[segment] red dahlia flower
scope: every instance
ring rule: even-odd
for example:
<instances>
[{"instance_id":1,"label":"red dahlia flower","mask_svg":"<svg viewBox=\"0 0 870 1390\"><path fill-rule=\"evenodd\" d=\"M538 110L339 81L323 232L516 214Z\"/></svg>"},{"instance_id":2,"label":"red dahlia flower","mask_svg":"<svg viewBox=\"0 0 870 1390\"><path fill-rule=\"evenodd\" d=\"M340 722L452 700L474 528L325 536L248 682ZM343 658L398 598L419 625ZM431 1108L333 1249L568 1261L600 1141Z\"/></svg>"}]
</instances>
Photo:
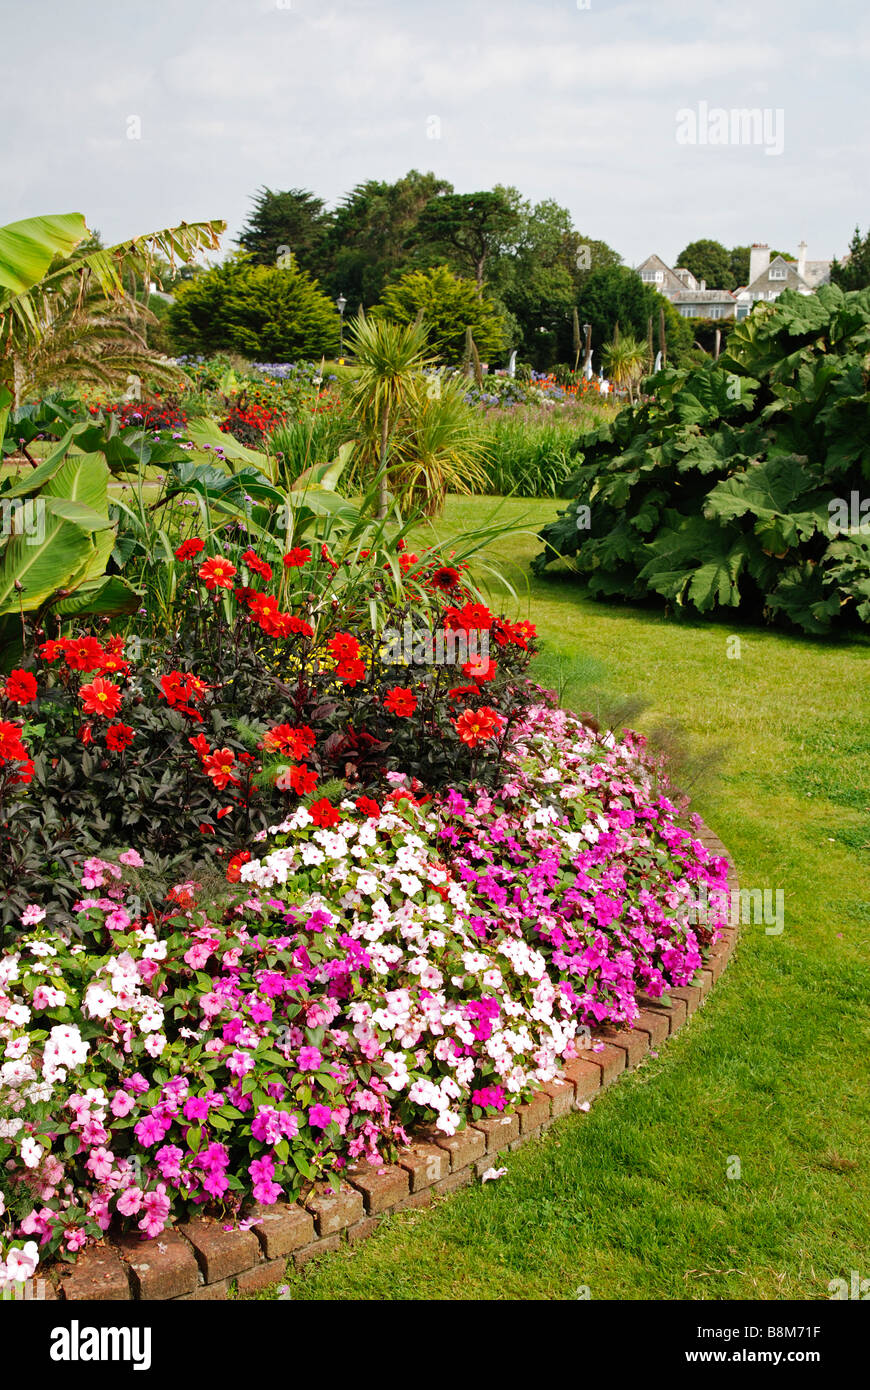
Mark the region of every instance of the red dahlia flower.
<instances>
[{"instance_id":1,"label":"red dahlia flower","mask_svg":"<svg viewBox=\"0 0 870 1390\"><path fill-rule=\"evenodd\" d=\"M108 748L113 751L123 751L131 744L135 736L134 730L125 724L118 722L109 726L106 732L106 743Z\"/></svg>"},{"instance_id":2,"label":"red dahlia flower","mask_svg":"<svg viewBox=\"0 0 870 1390\"><path fill-rule=\"evenodd\" d=\"M379 819L381 812L378 803L372 799L365 796L361 796L355 800L355 807L369 819Z\"/></svg>"},{"instance_id":3,"label":"red dahlia flower","mask_svg":"<svg viewBox=\"0 0 870 1390\"><path fill-rule=\"evenodd\" d=\"M16 669L11 672L6 682L3 693L7 699L14 703L23 705L28 704L35 699L37 692L37 683L32 673L21 669Z\"/></svg>"},{"instance_id":4,"label":"red dahlia flower","mask_svg":"<svg viewBox=\"0 0 870 1390\"><path fill-rule=\"evenodd\" d=\"M353 635L348 633L337 633L327 644L329 652L338 662L354 660L359 656L359 643Z\"/></svg>"},{"instance_id":5,"label":"red dahlia flower","mask_svg":"<svg viewBox=\"0 0 870 1390\"><path fill-rule=\"evenodd\" d=\"M235 756L231 749L225 748L215 751L203 758L202 765L204 770L218 790L223 790L231 783L238 785L238 779L232 775L231 770L235 761Z\"/></svg>"},{"instance_id":6,"label":"red dahlia flower","mask_svg":"<svg viewBox=\"0 0 870 1390\"><path fill-rule=\"evenodd\" d=\"M309 807L309 813L317 826L323 828L330 828L340 822L341 818L340 813L335 809L327 798L322 798Z\"/></svg>"},{"instance_id":7,"label":"red dahlia flower","mask_svg":"<svg viewBox=\"0 0 870 1390\"><path fill-rule=\"evenodd\" d=\"M339 663L334 672L341 682L352 688L364 678L366 669L364 663L359 660L347 660Z\"/></svg>"},{"instance_id":8,"label":"red dahlia flower","mask_svg":"<svg viewBox=\"0 0 870 1390\"><path fill-rule=\"evenodd\" d=\"M259 558L253 550L249 548L241 555L241 560L249 569L258 574L268 582L272 577L273 572L271 566L265 561Z\"/></svg>"},{"instance_id":9,"label":"red dahlia flower","mask_svg":"<svg viewBox=\"0 0 870 1390\"><path fill-rule=\"evenodd\" d=\"M412 690L397 686L390 690L383 702L386 709L398 717L410 717L418 707L418 700Z\"/></svg>"},{"instance_id":10,"label":"red dahlia flower","mask_svg":"<svg viewBox=\"0 0 870 1390\"><path fill-rule=\"evenodd\" d=\"M497 734L501 720L495 711L487 707L483 707L476 712L467 709L453 722L461 740L471 748L476 747L478 743L492 738Z\"/></svg>"},{"instance_id":11,"label":"red dahlia flower","mask_svg":"<svg viewBox=\"0 0 870 1390\"><path fill-rule=\"evenodd\" d=\"M204 550L206 544L199 538L191 538L183 542L174 552L177 559L181 561L185 561L194 558Z\"/></svg>"},{"instance_id":12,"label":"red dahlia flower","mask_svg":"<svg viewBox=\"0 0 870 1390\"><path fill-rule=\"evenodd\" d=\"M233 577L237 572L236 567L226 560L218 558L211 558L198 568L197 574L205 583L207 590L212 591L218 588L233 589Z\"/></svg>"},{"instance_id":13,"label":"red dahlia flower","mask_svg":"<svg viewBox=\"0 0 870 1390\"><path fill-rule=\"evenodd\" d=\"M98 641L90 636L84 638L64 640L62 644L67 665L72 669L82 672L87 672L99 669L103 664L106 658L106 653Z\"/></svg>"},{"instance_id":14,"label":"red dahlia flower","mask_svg":"<svg viewBox=\"0 0 870 1390\"><path fill-rule=\"evenodd\" d=\"M22 760L28 757L28 751L21 738L23 727L8 721L0 721L0 760L7 761Z\"/></svg>"},{"instance_id":15,"label":"red dahlia flower","mask_svg":"<svg viewBox=\"0 0 870 1390\"><path fill-rule=\"evenodd\" d=\"M62 641L50 640L41 644L38 650L40 655L44 660L52 663L60 658L64 653L64 644Z\"/></svg>"},{"instance_id":16,"label":"red dahlia flower","mask_svg":"<svg viewBox=\"0 0 870 1390\"><path fill-rule=\"evenodd\" d=\"M286 568L300 567L307 563L311 556L311 549L304 547L295 547L283 556L283 563Z\"/></svg>"},{"instance_id":17,"label":"red dahlia flower","mask_svg":"<svg viewBox=\"0 0 870 1390\"><path fill-rule=\"evenodd\" d=\"M85 713L112 718L117 714L121 701L121 692L117 686L101 677L97 677L89 685L81 686L80 693Z\"/></svg>"}]
</instances>

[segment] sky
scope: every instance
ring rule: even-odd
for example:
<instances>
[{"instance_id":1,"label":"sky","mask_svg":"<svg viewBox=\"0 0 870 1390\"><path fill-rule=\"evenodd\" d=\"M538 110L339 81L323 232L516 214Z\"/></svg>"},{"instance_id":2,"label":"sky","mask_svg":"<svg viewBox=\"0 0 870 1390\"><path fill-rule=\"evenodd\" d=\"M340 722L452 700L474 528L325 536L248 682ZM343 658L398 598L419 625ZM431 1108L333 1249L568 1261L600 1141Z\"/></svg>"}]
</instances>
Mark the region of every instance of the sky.
<instances>
[{"instance_id":1,"label":"sky","mask_svg":"<svg viewBox=\"0 0 870 1390\"><path fill-rule=\"evenodd\" d=\"M633 266L655 251L671 265L687 242L709 236L729 246L761 242L795 254L802 238L814 260L844 254L856 224L870 226L870 94L870 7L865 0L415 0L142 0L135 4L89 0L28 0L3 14L4 80L0 121L0 225L38 213L80 211L107 243L184 221L223 218L227 251L245 221L256 188L310 188L333 207L357 182L431 170L465 193L508 183L534 202L550 197L568 208L580 233L609 243ZM759 111L758 128L730 115L740 111Z\"/></svg>"}]
</instances>

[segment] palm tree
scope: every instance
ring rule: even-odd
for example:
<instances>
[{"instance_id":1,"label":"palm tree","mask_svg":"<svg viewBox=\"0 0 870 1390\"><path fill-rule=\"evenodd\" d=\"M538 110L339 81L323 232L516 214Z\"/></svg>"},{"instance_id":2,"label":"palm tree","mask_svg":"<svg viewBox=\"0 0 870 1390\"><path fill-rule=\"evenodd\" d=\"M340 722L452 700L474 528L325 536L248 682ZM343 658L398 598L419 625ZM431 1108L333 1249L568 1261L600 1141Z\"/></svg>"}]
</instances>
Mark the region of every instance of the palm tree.
<instances>
[{"instance_id":1,"label":"palm tree","mask_svg":"<svg viewBox=\"0 0 870 1390\"><path fill-rule=\"evenodd\" d=\"M349 346L356 360L357 372L349 391L350 410L360 423L362 436L362 458L378 475L377 517L381 519L386 516L388 503L388 475L390 440L406 413L415 382L423 372L435 365L435 359L427 353L427 328L422 322L403 325L382 319L368 321L358 318L349 332Z\"/></svg>"},{"instance_id":2,"label":"palm tree","mask_svg":"<svg viewBox=\"0 0 870 1390\"><path fill-rule=\"evenodd\" d=\"M19 404L25 382L26 362L33 359L41 341L65 320L68 329L77 304L82 307L91 295L99 295L98 303L125 300L124 277L132 275L149 283L153 257L162 257L173 265L178 261L188 261L202 249L219 249L219 236L226 226L220 221L192 224L166 229L107 248L95 246L81 213L70 213L33 218L0 227L0 438L11 403Z\"/></svg>"},{"instance_id":3,"label":"palm tree","mask_svg":"<svg viewBox=\"0 0 870 1390\"><path fill-rule=\"evenodd\" d=\"M609 377L620 387L628 390L630 403L634 403L636 388L645 373L647 361L647 345L632 336L615 336L613 341L604 348L602 356L605 369Z\"/></svg>"}]
</instances>

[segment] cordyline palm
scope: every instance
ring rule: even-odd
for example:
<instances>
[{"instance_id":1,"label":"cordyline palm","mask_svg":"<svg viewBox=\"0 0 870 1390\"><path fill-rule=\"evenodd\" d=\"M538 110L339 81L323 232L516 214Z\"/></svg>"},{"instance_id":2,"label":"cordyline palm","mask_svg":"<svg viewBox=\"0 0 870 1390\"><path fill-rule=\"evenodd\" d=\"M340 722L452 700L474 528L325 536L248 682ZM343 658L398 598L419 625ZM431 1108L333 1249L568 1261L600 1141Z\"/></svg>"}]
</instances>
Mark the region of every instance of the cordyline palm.
<instances>
[{"instance_id":1,"label":"cordyline palm","mask_svg":"<svg viewBox=\"0 0 870 1390\"><path fill-rule=\"evenodd\" d=\"M415 383L423 372L435 365L435 359L427 352L427 328L421 323L402 325L386 320L370 320L358 319L350 329L349 344L356 361L356 375L349 390L349 405L361 428L362 456L379 478L377 517L386 517L388 501L387 475L391 439L406 415Z\"/></svg>"},{"instance_id":2,"label":"cordyline palm","mask_svg":"<svg viewBox=\"0 0 870 1390\"><path fill-rule=\"evenodd\" d=\"M394 445L391 475L401 504L421 509L428 516L438 515L442 510L447 492L468 493L485 491L487 479L483 465L488 455L487 436L479 415L465 400L466 384L461 378L428 377L417 378L409 393L407 418Z\"/></svg>"},{"instance_id":3,"label":"cordyline palm","mask_svg":"<svg viewBox=\"0 0 870 1390\"><path fill-rule=\"evenodd\" d=\"M630 402L634 403L634 391L646 371L647 359L647 345L631 336L621 336L606 346L602 354L604 366L609 377L619 386L628 390Z\"/></svg>"},{"instance_id":4,"label":"cordyline palm","mask_svg":"<svg viewBox=\"0 0 870 1390\"><path fill-rule=\"evenodd\" d=\"M90 294L98 294L102 299L119 301L125 298L124 276L150 279L152 259L158 255L173 265L178 261L189 261L202 249L218 249L224 222L185 224L153 233L107 248L94 248L83 215L75 213L37 217L0 227L0 438L11 403L20 402L27 355L34 353L58 316L60 301L84 303ZM86 242L87 250L76 252Z\"/></svg>"}]
</instances>

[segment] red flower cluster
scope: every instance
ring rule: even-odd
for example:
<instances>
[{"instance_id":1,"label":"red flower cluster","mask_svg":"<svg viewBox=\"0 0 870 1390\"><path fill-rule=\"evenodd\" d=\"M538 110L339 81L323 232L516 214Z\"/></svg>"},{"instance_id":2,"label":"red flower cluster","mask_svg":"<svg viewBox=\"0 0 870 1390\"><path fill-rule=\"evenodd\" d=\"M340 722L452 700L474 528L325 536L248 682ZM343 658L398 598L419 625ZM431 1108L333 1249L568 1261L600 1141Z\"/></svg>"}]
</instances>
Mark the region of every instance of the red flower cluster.
<instances>
[{"instance_id":1,"label":"red flower cluster","mask_svg":"<svg viewBox=\"0 0 870 1390\"><path fill-rule=\"evenodd\" d=\"M8 721L0 721L0 769L8 768L7 776L10 784L29 783L33 779L34 766L27 747L22 740L23 727Z\"/></svg>"},{"instance_id":2,"label":"red flower cluster","mask_svg":"<svg viewBox=\"0 0 870 1390\"><path fill-rule=\"evenodd\" d=\"M249 569L258 574L267 582L272 579L273 571L271 566L265 561L259 558L253 550L249 548L241 555L241 560Z\"/></svg>"},{"instance_id":3,"label":"red flower cluster","mask_svg":"<svg viewBox=\"0 0 870 1390\"><path fill-rule=\"evenodd\" d=\"M306 564L311 558L311 549L304 547L295 547L283 556L283 563L286 568L300 567Z\"/></svg>"},{"instance_id":4,"label":"red flower cluster","mask_svg":"<svg viewBox=\"0 0 870 1390\"><path fill-rule=\"evenodd\" d=\"M198 722L202 723L202 716L189 706L191 701L201 700L209 687L201 679L190 673L183 673L176 670L160 678L161 692L170 707L179 710Z\"/></svg>"},{"instance_id":5,"label":"red flower cluster","mask_svg":"<svg viewBox=\"0 0 870 1390\"><path fill-rule=\"evenodd\" d=\"M315 745L315 734L308 725L294 727L282 722L265 732L262 747L270 752L279 752L296 759L306 759Z\"/></svg>"}]
</instances>

